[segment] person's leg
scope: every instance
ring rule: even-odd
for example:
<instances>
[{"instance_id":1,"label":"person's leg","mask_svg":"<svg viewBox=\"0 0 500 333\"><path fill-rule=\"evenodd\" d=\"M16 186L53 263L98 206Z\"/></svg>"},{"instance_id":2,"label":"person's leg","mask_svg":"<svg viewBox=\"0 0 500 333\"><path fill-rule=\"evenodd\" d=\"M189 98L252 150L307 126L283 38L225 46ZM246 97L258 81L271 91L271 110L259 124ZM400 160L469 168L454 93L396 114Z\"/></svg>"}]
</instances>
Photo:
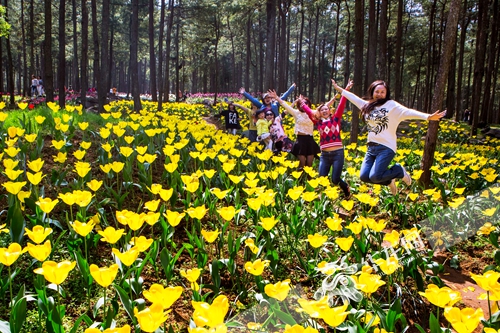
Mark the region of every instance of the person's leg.
<instances>
[{"instance_id":1,"label":"person's leg","mask_svg":"<svg viewBox=\"0 0 500 333\"><path fill-rule=\"evenodd\" d=\"M314 155L308 155L306 158L306 166L312 167L312 166L314 159Z\"/></svg>"},{"instance_id":2,"label":"person's leg","mask_svg":"<svg viewBox=\"0 0 500 333\"><path fill-rule=\"evenodd\" d=\"M302 155L298 155L299 163L298 169L301 170L303 169L306 163L306 156Z\"/></svg>"},{"instance_id":3,"label":"person's leg","mask_svg":"<svg viewBox=\"0 0 500 333\"><path fill-rule=\"evenodd\" d=\"M372 181L370 178L370 173L374 163L376 155L374 153L372 147L368 146L368 148L361 166L360 173L360 180L366 183L372 183Z\"/></svg>"},{"instance_id":4,"label":"person's leg","mask_svg":"<svg viewBox=\"0 0 500 333\"><path fill-rule=\"evenodd\" d=\"M330 170L332 165L331 152L322 152L320 156L319 171L319 176L328 176Z\"/></svg>"},{"instance_id":5,"label":"person's leg","mask_svg":"<svg viewBox=\"0 0 500 333\"><path fill-rule=\"evenodd\" d=\"M404 174L401 166L397 164L388 169L389 164L391 163L396 153L391 149L382 145L374 147L376 152L375 162L374 162L370 172L370 178L371 182L378 184L385 185L389 185L393 179L398 178L402 178Z\"/></svg>"},{"instance_id":6,"label":"person's leg","mask_svg":"<svg viewBox=\"0 0 500 333\"><path fill-rule=\"evenodd\" d=\"M339 186L343 191L344 195L348 197L350 193L348 184L343 180L342 181L341 176L344 164L344 149L340 149L332 152L332 173L331 175L332 183Z\"/></svg>"},{"instance_id":7,"label":"person's leg","mask_svg":"<svg viewBox=\"0 0 500 333\"><path fill-rule=\"evenodd\" d=\"M249 132L249 138L251 142L255 142L257 137L257 131L255 130L251 130L247 131Z\"/></svg>"}]
</instances>

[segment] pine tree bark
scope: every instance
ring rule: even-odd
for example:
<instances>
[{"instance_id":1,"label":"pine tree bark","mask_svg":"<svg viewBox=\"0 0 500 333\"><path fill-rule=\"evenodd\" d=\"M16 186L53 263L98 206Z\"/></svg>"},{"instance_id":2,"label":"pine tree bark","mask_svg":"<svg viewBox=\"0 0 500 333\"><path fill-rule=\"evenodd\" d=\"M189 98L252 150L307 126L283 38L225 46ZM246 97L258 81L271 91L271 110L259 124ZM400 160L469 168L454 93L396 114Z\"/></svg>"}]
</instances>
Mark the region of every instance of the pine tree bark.
<instances>
[{"instance_id":1,"label":"pine tree bark","mask_svg":"<svg viewBox=\"0 0 500 333\"><path fill-rule=\"evenodd\" d=\"M363 79L362 75L363 71L363 59L364 29L363 0L355 0L355 35L354 58L354 77L353 81L359 83L354 85L353 91L356 95L361 96L363 88L362 85ZM353 108L352 120L352 124L350 136L350 143L356 143L359 135L359 111L357 108Z\"/></svg>"},{"instance_id":2,"label":"pine tree bark","mask_svg":"<svg viewBox=\"0 0 500 333\"><path fill-rule=\"evenodd\" d=\"M77 0L72 0L72 12L73 34L73 50L72 73L72 87L73 91L79 91L81 87L80 85L79 72L78 59L79 61L78 52L78 45L77 22L78 18L77 13ZM83 15L82 18L83 21Z\"/></svg>"},{"instance_id":3,"label":"pine tree bark","mask_svg":"<svg viewBox=\"0 0 500 333\"><path fill-rule=\"evenodd\" d=\"M274 52L276 44L276 0L267 0L266 3L267 23L266 28L267 35L266 39L265 68L265 89L275 89L274 62Z\"/></svg>"},{"instance_id":4,"label":"pine tree bark","mask_svg":"<svg viewBox=\"0 0 500 333\"><path fill-rule=\"evenodd\" d=\"M102 3L101 31L101 36L100 71L99 80L97 84L99 111L104 113L104 106L107 102L107 97L110 89L109 84L109 65L108 61L109 57L109 32L110 10L110 0L103 0ZM134 33L134 30L131 31Z\"/></svg>"},{"instance_id":5,"label":"pine tree bark","mask_svg":"<svg viewBox=\"0 0 500 333\"><path fill-rule=\"evenodd\" d=\"M164 42L163 40L164 36L163 33L165 25L165 0L161 0L160 5L160 25L159 29L158 48L158 79L157 83L158 91L158 110L161 111L163 110L164 93L163 76L163 58L164 60L163 47Z\"/></svg>"},{"instance_id":6,"label":"pine tree bark","mask_svg":"<svg viewBox=\"0 0 500 333\"><path fill-rule=\"evenodd\" d=\"M449 74L450 64L452 58L452 54L456 43L456 36L461 4L461 0L452 0L447 18L446 29L444 39L444 45L435 86L433 92L433 97L431 107L431 112L434 112L440 108L443 104L444 97L447 79ZM437 136L439 128L439 121L430 121L425 141L424 153L422 160L422 167L423 173L421 176L420 181L427 189L431 182L431 176L430 169L433 163L437 142Z\"/></svg>"},{"instance_id":7,"label":"pine tree bark","mask_svg":"<svg viewBox=\"0 0 500 333\"><path fill-rule=\"evenodd\" d=\"M88 88L88 76L87 74L88 62L88 15L87 0L81 0L81 12L82 16L81 27L81 45L82 49L81 54L81 63L80 68L81 72L80 79L81 77L80 92L81 103L85 109L86 107L86 95Z\"/></svg>"},{"instance_id":8,"label":"pine tree bark","mask_svg":"<svg viewBox=\"0 0 500 333\"><path fill-rule=\"evenodd\" d=\"M44 51L44 69L42 77L47 102L53 102L54 100L53 70L52 61L52 7L51 9L52 1L50 0L44 0L45 20L44 25L45 35L43 51Z\"/></svg>"},{"instance_id":9,"label":"pine tree bark","mask_svg":"<svg viewBox=\"0 0 500 333\"><path fill-rule=\"evenodd\" d=\"M155 44L154 13L155 1L153 0L149 0L149 48L150 62L150 87L152 99L153 103L158 101L157 94L157 88L156 81L157 83L156 70Z\"/></svg>"},{"instance_id":10,"label":"pine tree bark","mask_svg":"<svg viewBox=\"0 0 500 333\"><path fill-rule=\"evenodd\" d=\"M59 21L58 40L59 44L58 57L58 72L57 70L58 84L59 106L63 109L65 106L65 88L66 66L66 56L65 52L66 44L66 38L65 29L66 27L65 22L66 0L61 0L59 3Z\"/></svg>"},{"instance_id":11,"label":"pine tree bark","mask_svg":"<svg viewBox=\"0 0 500 333\"><path fill-rule=\"evenodd\" d=\"M139 0L132 0L131 4L132 6L130 37L130 64L131 86L131 90L134 103L134 110L139 111L142 109L140 97L139 84L138 51L138 33L139 21L138 23Z\"/></svg>"}]
</instances>

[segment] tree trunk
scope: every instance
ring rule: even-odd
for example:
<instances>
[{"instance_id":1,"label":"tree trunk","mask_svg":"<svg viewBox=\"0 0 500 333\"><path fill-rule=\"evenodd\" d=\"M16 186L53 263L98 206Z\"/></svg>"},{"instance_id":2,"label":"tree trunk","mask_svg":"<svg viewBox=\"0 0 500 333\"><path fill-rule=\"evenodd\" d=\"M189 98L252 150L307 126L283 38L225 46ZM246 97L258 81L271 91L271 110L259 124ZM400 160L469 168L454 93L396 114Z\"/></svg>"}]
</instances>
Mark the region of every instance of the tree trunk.
<instances>
[{"instance_id":1,"label":"tree trunk","mask_svg":"<svg viewBox=\"0 0 500 333\"><path fill-rule=\"evenodd\" d=\"M250 69L252 65L251 58L251 35L252 37L251 31L252 25L251 16L249 12L248 14L246 30L246 60L245 77L244 86L246 89L250 89ZM258 78L254 78L255 80Z\"/></svg>"},{"instance_id":2,"label":"tree trunk","mask_svg":"<svg viewBox=\"0 0 500 333\"><path fill-rule=\"evenodd\" d=\"M343 75L344 79L344 82L348 82L350 75L351 75L350 70L351 56L350 58L351 52L350 54L351 44L350 38L351 34L351 12L347 3L348 0L346 0L347 22L347 28L348 26L345 39L346 37L345 63L345 67ZM359 124L359 118L358 117L355 124ZM338 9L340 12L340 3L339 1ZM352 122L354 125L354 116ZM354 112L353 110L353 116L354 114L355 110Z\"/></svg>"},{"instance_id":3,"label":"tree trunk","mask_svg":"<svg viewBox=\"0 0 500 333\"><path fill-rule=\"evenodd\" d=\"M59 105L61 108L65 108L65 88L66 66L66 53L65 55L66 39L65 29L66 27L65 22L66 0L61 0L59 3L59 29L58 40L59 44L58 61L58 69L57 76L58 74Z\"/></svg>"},{"instance_id":4,"label":"tree trunk","mask_svg":"<svg viewBox=\"0 0 500 333\"><path fill-rule=\"evenodd\" d=\"M482 84L485 68L485 62L489 20L488 9L489 0L479 0L477 29L476 38L476 51L474 63L474 74L473 89L471 110L472 122L471 132L470 135L472 136L476 135L479 121L480 102L483 89Z\"/></svg>"},{"instance_id":5,"label":"tree trunk","mask_svg":"<svg viewBox=\"0 0 500 333\"><path fill-rule=\"evenodd\" d=\"M302 59L303 37L305 20L305 16L303 4L303 0L301 0L300 7L300 13L301 17L300 30L298 41L298 45L297 56L299 60L298 59L297 78L297 85L301 90L302 88Z\"/></svg>"},{"instance_id":6,"label":"tree trunk","mask_svg":"<svg viewBox=\"0 0 500 333\"><path fill-rule=\"evenodd\" d=\"M461 13L462 19L460 25L460 30L461 32L460 37L459 54L457 76L457 96L456 100L457 104L456 106L455 121L458 121L462 119L463 105L462 96L464 88L463 83L463 79L464 61L465 45L467 34L467 27L470 22L470 15L468 15L467 7L467 0L464 0L463 9L462 7Z\"/></svg>"},{"instance_id":7,"label":"tree trunk","mask_svg":"<svg viewBox=\"0 0 500 333\"><path fill-rule=\"evenodd\" d=\"M44 50L44 70L42 78L43 78L43 84L46 96L46 101L54 102L53 68L52 63L52 10L51 6L52 2L51 0L44 0L45 16L45 20L44 25L45 29Z\"/></svg>"},{"instance_id":8,"label":"tree trunk","mask_svg":"<svg viewBox=\"0 0 500 333\"><path fill-rule=\"evenodd\" d=\"M337 9L336 14L335 37L333 46L331 68L332 66L331 78L335 78L337 71L336 61L337 53L338 42L340 22L340 13L341 9L340 5L340 1L336 1ZM328 99L332 99L332 84L330 79L327 83L329 87ZM346 51L348 52L349 48L349 44L347 36L350 28L350 24L347 25L348 31L346 35ZM347 6L348 16L350 15L349 11ZM345 66L348 67L348 65Z\"/></svg>"},{"instance_id":9,"label":"tree trunk","mask_svg":"<svg viewBox=\"0 0 500 333\"><path fill-rule=\"evenodd\" d=\"M401 100L402 84L402 78L401 74L402 70L402 48L403 26L403 18L404 0L398 0L398 12L397 17L396 36L395 57L394 61L395 73L395 83L394 96L395 100Z\"/></svg>"},{"instance_id":10,"label":"tree trunk","mask_svg":"<svg viewBox=\"0 0 500 333\"><path fill-rule=\"evenodd\" d=\"M379 46L378 69L378 79L388 81L389 76L387 70L387 41L388 19L388 0L381 0L380 23L380 32L378 35L380 39Z\"/></svg>"},{"instance_id":11,"label":"tree trunk","mask_svg":"<svg viewBox=\"0 0 500 333\"><path fill-rule=\"evenodd\" d=\"M360 84L355 84L353 91L356 95L361 96L362 94L362 88L363 60L364 22L363 7L363 1L357 0L355 3L355 32L354 61L354 82L358 82ZM359 110L354 106L352 116L352 123L350 139L350 143L356 143L358 138L359 130Z\"/></svg>"},{"instance_id":12,"label":"tree trunk","mask_svg":"<svg viewBox=\"0 0 500 333\"><path fill-rule=\"evenodd\" d=\"M369 15L368 24L368 45L366 67L366 73L364 85L365 88L369 86L375 79L376 59L378 28L377 30L376 13L376 4L375 0L368 0L369 4L368 17Z\"/></svg>"},{"instance_id":13,"label":"tree trunk","mask_svg":"<svg viewBox=\"0 0 500 333\"><path fill-rule=\"evenodd\" d=\"M99 57L100 59L99 42L98 28L97 13L97 3L96 5L97 0L91 0L92 22L93 47L94 50L93 69L92 87L96 87L100 73L100 64Z\"/></svg>"},{"instance_id":14,"label":"tree trunk","mask_svg":"<svg viewBox=\"0 0 500 333\"><path fill-rule=\"evenodd\" d=\"M77 4L76 0L72 0L72 11L73 33L73 50L72 73L73 76L71 81L72 83L72 89L75 91L79 91L81 87L80 86L79 72L78 59L79 61L78 52L78 45L77 22L78 18L77 13ZM83 13L82 15L82 21L83 19Z\"/></svg>"},{"instance_id":15,"label":"tree trunk","mask_svg":"<svg viewBox=\"0 0 500 333\"><path fill-rule=\"evenodd\" d=\"M460 12L461 0L452 0L447 20L446 30L444 38L444 45L435 86L433 90L434 95L433 96L431 108L431 113L442 107L444 97L447 79L449 72L452 55L456 42L456 36L458 20ZM430 121L425 141L424 154L422 160L422 167L423 173L420 180L427 189L431 182L431 176L430 169L434 160L434 153L436 148L439 125L439 121Z\"/></svg>"},{"instance_id":16,"label":"tree trunk","mask_svg":"<svg viewBox=\"0 0 500 333\"><path fill-rule=\"evenodd\" d=\"M309 80L309 95L311 99L314 99L314 95L316 67L315 63L317 44L317 37L319 33L318 31L319 29L319 21L320 7L321 6L317 5L315 16L315 21L314 38L312 48L312 54L310 57Z\"/></svg>"},{"instance_id":17,"label":"tree trunk","mask_svg":"<svg viewBox=\"0 0 500 333\"><path fill-rule=\"evenodd\" d=\"M165 101L169 101L170 87L170 64L171 42L171 35L173 26L174 14L174 0L168 0L169 6L168 5L169 14L167 26L166 37L166 47L165 52L166 56L165 60L165 76L164 91L166 96Z\"/></svg>"},{"instance_id":18,"label":"tree trunk","mask_svg":"<svg viewBox=\"0 0 500 333\"><path fill-rule=\"evenodd\" d=\"M8 68L7 75L7 79L8 91L10 95L10 107L14 108L15 104L15 98L14 89L15 91L14 82L14 70L11 46L10 39L7 35L6 41L7 57L7 64ZM9 13L7 0L5 0L4 4L5 8L5 21L9 22ZM0 72L0 75L2 75L2 72Z\"/></svg>"},{"instance_id":19,"label":"tree trunk","mask_svg":"<svg viewBox=\"0 0 500 333\"><path fill-rule=\"evenodd\" d=\"M140 97L139 84L138 57L138 39L139 17L138 19L139 0L132 0L131 4L132 6L130 37L130 64L131 86L131 90L134 103L134 110L139 111L142 109Z\"/></svg>"},{"instance_id":20,"label":"tree trunk","mask_svg":"<svg viewBox=\"0 0 500 333\"><path fill-rule=\"evenodd\" d=\"M30 0L29 19L29 29L30 51L30 67L29 72L30 70L31 75L36 75L40 72L37 72L37 68L35 66L35 44L34 24L35 26L34 17L34 0ZM31 82L29 82L29 86L31 87Z\"/></svg>"},{"instance_id":21,"label":"tree trunk","mask_svg":"<svg viewBox=\"0 0 500 333\"><path fill-rule=\"evenodd\" d=\"M157 83L158 91L158 110L161 111L163 110L164 93L163 76L163 61L164 57L163 50L163 42L164 44L163 37L164 37L163 33L165 25L165 0L161 0L160 7L160 20L158 44L158 79Z\"/></svg>"},{"instance_id":22,"label":"tree trunk","mask_svg":"<svg viewBox=\"0 0 500 333\"><path fill-rule=\"evenodd\" d=\"M108 80L109 76L109 65L108 67L109 51L109 32L110 10L110 0L103 0L102 5L101 33L101 40L100 67L99 80L97 83L99 110L100 112L104 112L104 106L107 102L107 97L110 89ZM134 41L133 36L131 41ZM134 31L132 28L132 35Z\"/></svg>"},{"instance_id":23,"label":"tree trunk","mask_svg":"<svg viewBox=\"0 0 500 333\"><path fill-rule=\"evenodd\" d=\"M492 109L490 109L490 100L492 93L491 87L492 85L493 70L495 66L496 55L496 51L498 47L497 43L498 29L499 10L498 5L498 0L493 0L493 12L491 32L491 37L489 40L488 60L486 69L485 70L486 75L484 81L485 85L484 90L484 97L482 102L481 115L481 119L484 123L488 123L492 118Z\"/></svg>"},{"instance_id":24,"label":"tree trunk","mask_svg":"<svg viewBox=\"0 0 500 333\"><path fill-rule=\"evenodd\" d=\"M23 96L29 96L30 94L30 85L28 73L28 64L26 46L25 26L24 11L24 2L25 1L21 0L21 16L22 38L22 54L23 60L22 65L23 71L22 92Z\"/></svg>"},{"instance_id":25,"label":"tree trunk","mask_svg":"<svg viewBox=\"0 0 500 333\"><path fill-rule=\"evenodd\" d=\"M150 46L149 44L150 56L150 88L153 102L158 102L157 93L157 88L156 81L157 83L156 70L155 44L154 14L155 0L149 0L149 40Z\"/></svg>"},{"instance_id":26,"label":"tree trunk","mask_svg":"<svg viewBox=\"0 0 500 333\"><path fill-rule=\"evenodd\" d=\"M81 0L81 12L82 16L81 27L81 45L82 49L81 54L81 75L80 94L81 102L84 108L86 108L86 95L88 88L88 77L87 73L88 61L88 15L87 0Z\"/></svg>"},{"instance_id":27,"label":"tree trunk","mask_svg":"<svg viewBox=\"0 0 500 333\"><path fill-rule=\"evenodd\" d=\"M266 30L267 34L266 39L266 51L265 55L266 59L265 64L265 89L275 89L274 62L274 52L276 44L276 29L275 25L276 19L276 0L266 0L266 5L267 21Z\"/></svg>"},{"instance_id":28,"label":"tree trunk","mask_svg":"<svg viewBox=\"0 0 500 333\"><path fill-rule=\"evenodd\" d=\"M432 79L431 80L432 73L432 64L434 59L433 54L434 46L435 44L433 42L435 33L434 28L434 23L436 7L437 0L433 0L431 8L429 27L428 33L428 37L427 60L426 71L425 88L424 109L429 109L429 103L430 99L431 89L430 90Z\"/></svg>"}]
</instances>

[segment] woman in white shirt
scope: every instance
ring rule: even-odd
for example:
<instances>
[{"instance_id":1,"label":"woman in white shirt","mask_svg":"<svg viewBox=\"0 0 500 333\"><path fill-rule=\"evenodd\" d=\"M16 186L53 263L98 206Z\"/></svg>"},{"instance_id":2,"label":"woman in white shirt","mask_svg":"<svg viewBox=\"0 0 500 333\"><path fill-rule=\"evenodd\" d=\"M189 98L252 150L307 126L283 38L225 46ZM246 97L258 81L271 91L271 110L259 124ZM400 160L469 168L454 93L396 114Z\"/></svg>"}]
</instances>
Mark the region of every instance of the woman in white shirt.
<instances>
[{"instance_id":1,"label":"woman in white shirt","mask_svg":"<svg viewBox=\"0 0 500 333\"><path fill-rule=\"evenodd\" d=\"M372 83L367 90L367 98L363 99L348 91L339 86L333 81L334 88L338 91L361 110L361 118L367 123L368 137L367 142L368 148L360 170L360 177L363 182L385 185L388 185L393 195L397 194L397 188L394 180L400 177L407 185L411 185L411 177L406 171L404 167L396 163L390 168L388 168L395 155L397 147L397 138L396 133L398 125L402 121L410 119L418 119L432 121L437 121L446 115L446 111L441 112L437 111L432 114L428 114L405 107L391 99L389 89L385 82L379 80Z\"/></svg>"}]
</instances>

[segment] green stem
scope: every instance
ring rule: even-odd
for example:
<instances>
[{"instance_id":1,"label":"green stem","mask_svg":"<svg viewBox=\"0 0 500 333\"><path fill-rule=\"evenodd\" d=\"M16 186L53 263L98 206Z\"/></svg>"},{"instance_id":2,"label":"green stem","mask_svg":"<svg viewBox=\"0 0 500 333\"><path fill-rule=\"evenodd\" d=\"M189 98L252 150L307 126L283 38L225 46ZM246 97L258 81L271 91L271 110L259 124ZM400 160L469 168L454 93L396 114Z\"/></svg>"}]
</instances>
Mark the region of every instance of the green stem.
<instances>
[{"instance_id":1,"label":"green stem","mask_svg":"<svg viewBox=\"0 0 500 333\"><path fill-rule=\"evenodd\" d=\"M104 288L104 294L103 296L104 300L103 304L104 308L103 321L103 323L106 322L106 288Z\"/></svg>"},{"instance_id":2,"label":"green stem","mask_svg":"<svg viewBox=\"0 0 500 333\"><path fill-rule=\"evenodd\" d=\"M9 281L10 279L9 283L10 299L10 307L14 306L13 305L12 303L13 301L12 293L13 295L12 289L12 285L11 270L11 266L9 265L8 267Z\"/></svg>"}]
</instances>

